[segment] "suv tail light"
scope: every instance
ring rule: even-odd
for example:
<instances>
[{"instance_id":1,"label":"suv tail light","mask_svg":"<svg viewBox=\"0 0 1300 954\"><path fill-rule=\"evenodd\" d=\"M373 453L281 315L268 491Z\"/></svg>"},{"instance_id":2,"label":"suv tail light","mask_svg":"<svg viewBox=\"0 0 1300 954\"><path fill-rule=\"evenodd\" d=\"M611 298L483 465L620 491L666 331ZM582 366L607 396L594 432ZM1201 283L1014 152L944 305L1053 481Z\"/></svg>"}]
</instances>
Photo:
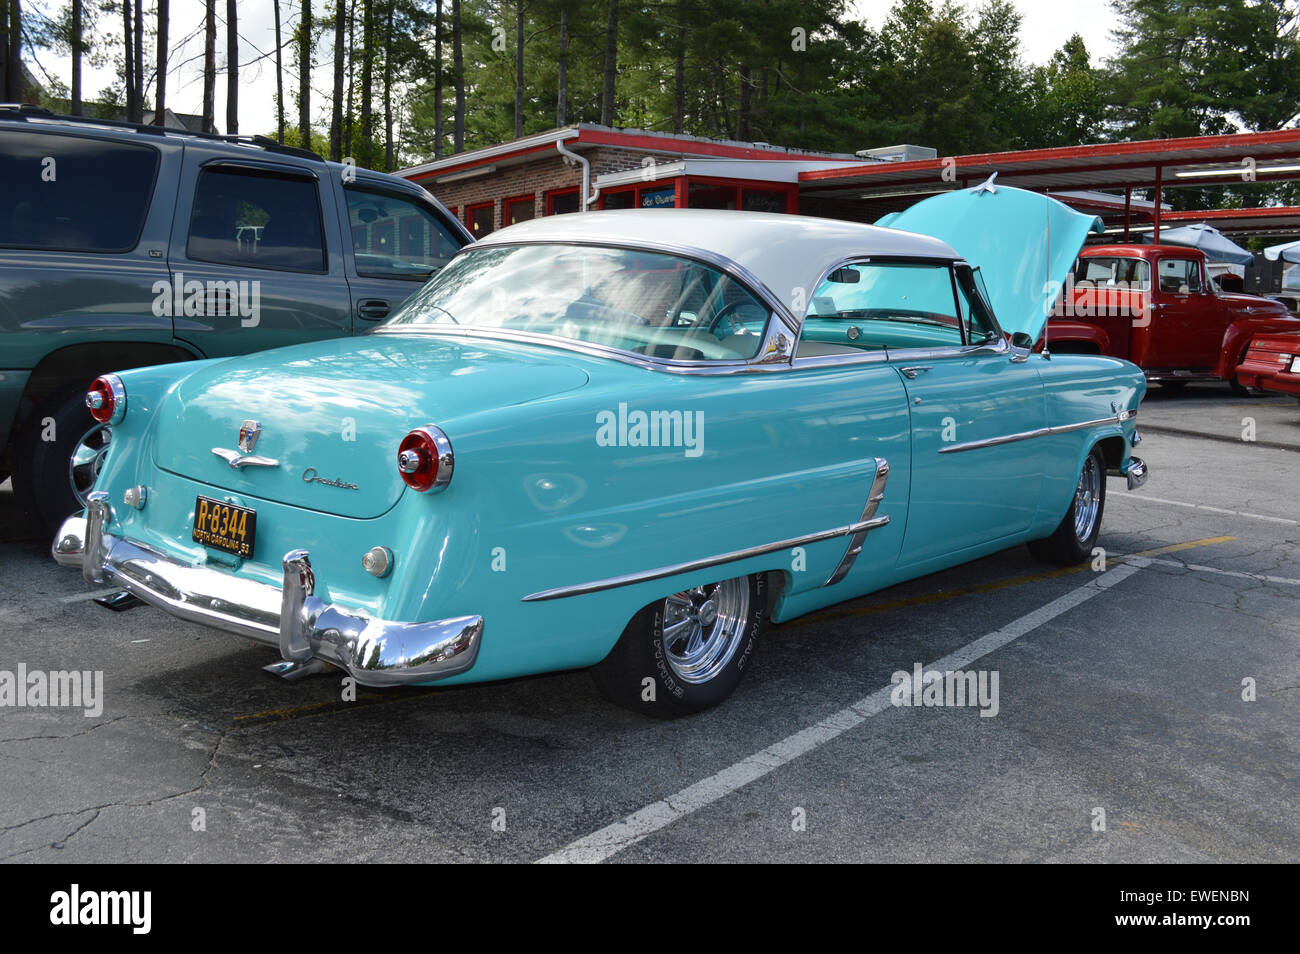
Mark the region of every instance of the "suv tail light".
<instances>
[{"instance_id":1,"label":"suv tail light","mask_svg":"<svg viewBox=\"0 0 1300 954\"><path fill-rule=\"evenodd\" d=\"M126 394L120 378L114 374L106 374L95 379L87 393L85 402L93 419L102 424L115 424L123 419L126 408Z\"/></svg>"},{"instance_id":2,"label":"suv tail light","mask_svg":"<svg viewBox=\"0 0 1300 954\"><path fill-rule=\"evenodd\" d=\"M448 436L437 426L430 425L410 431L402 441L398 450L398 467L400 476L407 485L420 492L440 491L448 485L451 479L454 466L454 456Z\"/></svg>"}]
</instances>

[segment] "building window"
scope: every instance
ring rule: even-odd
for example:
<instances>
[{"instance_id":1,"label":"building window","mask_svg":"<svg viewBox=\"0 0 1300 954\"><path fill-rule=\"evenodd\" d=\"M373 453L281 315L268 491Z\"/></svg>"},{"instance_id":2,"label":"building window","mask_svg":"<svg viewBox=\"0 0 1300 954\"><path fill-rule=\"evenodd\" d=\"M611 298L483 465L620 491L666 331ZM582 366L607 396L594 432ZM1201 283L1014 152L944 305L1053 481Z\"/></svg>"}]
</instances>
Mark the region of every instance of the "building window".
<instances>
[{"instance_id":1,"label":"building window","mask_svg":"<svg viewBox=\"0 0 1300 954\"><path fill-rule=\"evenodd\" d=\"M741 208L745 211L780 213L786 212L787 206L787 196L785 192L774 190L743 188L741 194Z\"/></svg>"},{"instance_id":2,"label":"building window","mask_svg":"<svg viewBox=\"0 0 1300 954\"><path fill-rule=\"evenodd\" d=\"M736 210L737 206L737 188L733 186L722 186L693 183L689 186L688 205L692 208Z\"/></svg>"},{"instance_id":3,"label":"building window","mask_svg":"<svg viewBox=\"0 0 1300 954\"><path fill-rule=\"evenodd\" d=\"M602 207L607 210L627 209L636 207L636 188L631 188L618 191L604 193L602 197Z\"/></svg>"},{"instance_id":4,"label":"building window","mask_svg":"<svg viewBox=\"0 0 1300 954\"><path fill-rule=\"evenodd\" d=\"M511 225L534 218L535 210L535 200L533 194L507 200L505 204L505 225Z\"/></svg>"},{"instance_id":5,"label":"building window","mask_svg":"<svg viewBox=\"0 0 1300 954\"><path fill-rule=\"evenodd\" d=\"M639 192L638 207L643 208L670 208L676 206L676 191L675 186L670 186L664 188L644 189Z\"/></svg>"},{"instance_id":6,"label":"building window","mask_svg":"<svg viewBox=\"0 0 1300 954\"><path fill-rule=\"evenodd\" d=\"M554 191L547 194L547 215L551 215L578 212L580 200L578 188Z\"/></svg>"},{"instance_id":7,"label":"building window","mask_svg":"<svg viewBox=\"0 0 1300 954\"><path fill-rule=\"evenodd\" d=\"M485 236L494 231L494 203L488 202L468 206L466 212L467 226L476 240Z\"/></svg>"}]
</instances>

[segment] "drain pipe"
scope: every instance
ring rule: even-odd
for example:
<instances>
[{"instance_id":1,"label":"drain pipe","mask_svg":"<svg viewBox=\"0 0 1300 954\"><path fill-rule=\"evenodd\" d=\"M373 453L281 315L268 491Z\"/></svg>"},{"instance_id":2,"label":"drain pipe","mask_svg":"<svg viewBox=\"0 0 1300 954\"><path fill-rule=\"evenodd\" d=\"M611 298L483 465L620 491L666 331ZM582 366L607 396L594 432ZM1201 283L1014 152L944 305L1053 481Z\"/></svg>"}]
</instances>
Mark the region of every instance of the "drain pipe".
<instances>
[{"instance_id":1,"label":"drain pipe","mask_svg":"<svg viewBox=\"0 0 1300 954\"><path fill-rule=\"evenodd\" d=\"M590 164L586 158L566 148L562 140L557 140L556 145L557 151L565 158L565 162L570 165L576 163L582 167L582 194L585 200L580 211L586 211L588 206L596 202L599 196L600 190L592 187Z\"/></svg>"}]
</instances>

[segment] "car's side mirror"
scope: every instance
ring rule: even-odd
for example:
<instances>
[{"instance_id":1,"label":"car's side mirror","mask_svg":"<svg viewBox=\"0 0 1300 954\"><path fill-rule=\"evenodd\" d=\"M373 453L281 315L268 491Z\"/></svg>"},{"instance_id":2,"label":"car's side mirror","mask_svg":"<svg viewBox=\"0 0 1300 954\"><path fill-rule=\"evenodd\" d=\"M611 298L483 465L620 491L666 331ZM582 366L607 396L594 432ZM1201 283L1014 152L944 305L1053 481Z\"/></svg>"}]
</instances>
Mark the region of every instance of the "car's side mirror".
<instances>
[{"instance_id":1,"label":"car's side mirror","mask_svg":"<svg viewBox=\"0 0 1300 954\"><path fill-rule=\"evenodd\" d=\"M1011 361L1018 363L1023 362L1027 360L1032 350L1034 343L1034 339L1024 332L1014 332L1011 337L1011 342L1012 350Z\"/></svg>"}]
</instances>

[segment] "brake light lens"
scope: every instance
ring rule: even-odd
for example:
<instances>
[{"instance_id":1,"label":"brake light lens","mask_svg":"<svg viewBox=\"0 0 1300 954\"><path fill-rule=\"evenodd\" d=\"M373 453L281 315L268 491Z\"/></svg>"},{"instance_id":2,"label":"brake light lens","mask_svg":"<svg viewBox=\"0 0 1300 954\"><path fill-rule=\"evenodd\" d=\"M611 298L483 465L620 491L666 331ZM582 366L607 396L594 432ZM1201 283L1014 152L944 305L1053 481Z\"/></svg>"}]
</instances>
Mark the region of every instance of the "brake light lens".
<instances>
[{"instance_id":1,"label":"brake light lens","mask_svg":"<svg viewBox=\"0 0 1300 954\"><path fill-rule=\"evenodd\" d=\"M123 418L126 408L126 394L120 378L112 373L96 378L87 393L85 402L93 419L102 424L116 424Z\"/></svg>"},{"instance_id":2,"label":"brake light lens","mask_svg":"<svg viewBox=\"0 0 1300 954\"><path fill-rule=\"evenodd\" d=\"M449 484L454 466L454 457L449 439L441 429L432 425L411 430L400 443L397 456L399 474L407 485L420 492L440 491Z\"/></svg>"}]
</instances>

